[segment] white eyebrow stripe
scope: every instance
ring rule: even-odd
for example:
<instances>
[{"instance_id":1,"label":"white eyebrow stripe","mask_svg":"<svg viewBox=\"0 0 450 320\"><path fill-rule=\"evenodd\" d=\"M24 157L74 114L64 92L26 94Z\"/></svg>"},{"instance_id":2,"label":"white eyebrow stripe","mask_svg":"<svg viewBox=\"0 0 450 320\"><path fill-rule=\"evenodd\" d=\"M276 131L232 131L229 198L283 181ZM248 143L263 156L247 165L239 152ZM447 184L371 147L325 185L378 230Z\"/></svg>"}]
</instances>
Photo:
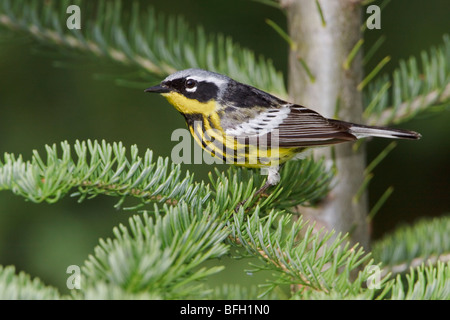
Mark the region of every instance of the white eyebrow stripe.
<instances>
[{"instance_id":1,"label":"white eyebrow stripe","mask_svg":"<svg viewBox=\"0 0 450 320\"><path fill-rule=\"evenodd\" d=\"M234 128L229 128L224 131L228 135L238 136L245 135L262 135L267 133L280 126L280 125L288 116L290 112L290 108L286 106L279 109L271 109L271 112L267 111L262 113L246 122L240 124Z\"/></svg>"},{"instance_id":2,"label":"white eyebrow stripe","mask_svg":"<svg viewBox=\"0 0 450 320\"><path fill-rule=\"evenodd\" d=\"M216 77L211 76L209 77L191 76L189 76L185 79L190 79L194 80L198 82L208 82L216 84L219 86L221 86L227 83L229 81L222 79L220 79Z\"/></svg>"}]
</instances>

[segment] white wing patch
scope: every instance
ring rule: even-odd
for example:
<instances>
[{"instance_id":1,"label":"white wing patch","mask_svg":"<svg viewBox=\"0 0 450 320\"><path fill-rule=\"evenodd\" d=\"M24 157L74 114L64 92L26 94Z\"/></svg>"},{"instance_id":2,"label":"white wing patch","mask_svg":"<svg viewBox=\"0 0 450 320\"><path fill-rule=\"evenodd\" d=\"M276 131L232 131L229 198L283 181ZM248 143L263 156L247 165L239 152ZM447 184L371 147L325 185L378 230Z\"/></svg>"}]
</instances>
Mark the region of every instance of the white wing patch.
<instances>
[{"instance_id":1,"label":"white wing patch","mask_svg":"<svg viewBox=\"0 0 450 320\"><path fill-rule=\"evenodd\" d=\"M290 110L289 105L285 105L278 109L271 109L267 111L262 113L246 122L240 124L233 128L229 128L225 131L227 135L238 136L258 135L262 135L266 134L279 126L288 116L291 111Z\"/></svg>"}]
</instances>

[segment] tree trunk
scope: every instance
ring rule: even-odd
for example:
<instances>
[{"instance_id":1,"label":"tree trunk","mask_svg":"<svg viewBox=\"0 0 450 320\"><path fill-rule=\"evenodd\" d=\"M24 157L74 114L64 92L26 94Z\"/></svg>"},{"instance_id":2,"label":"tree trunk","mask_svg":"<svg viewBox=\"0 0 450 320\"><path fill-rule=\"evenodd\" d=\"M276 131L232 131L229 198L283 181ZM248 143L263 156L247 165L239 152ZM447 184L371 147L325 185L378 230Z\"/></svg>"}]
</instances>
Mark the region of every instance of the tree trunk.
<instances>
[{"instance_id":1,"label":"tree trunk","mask_svg":"<svg viewBox=\"0 0 450 320\"><path fill-rule=\"evenodd\" d=\"M287 12L289 32L294 44L291 48L289 60L289 91L292 101L317 111L326 117L361 123L362 115L362 95L356 86L362 81L363 71L361 50L354 58L348 68L344 68L344 63L357 42L362 38L361 29L362 10L358 0L281 0ZM367 198L365 191L357 200L355 195L363 184L365 164L365 153L363 144L355 152L353 143L345 143L330 147L314 149L314 158L325 157L327 163L335 166L337 173L328 197L316 208L298 208L305 218L316 222L317 226L344 233L349 232L352 244L358 242L368 250L369 236L367 219Z\"/></svg>"}]
</instances>

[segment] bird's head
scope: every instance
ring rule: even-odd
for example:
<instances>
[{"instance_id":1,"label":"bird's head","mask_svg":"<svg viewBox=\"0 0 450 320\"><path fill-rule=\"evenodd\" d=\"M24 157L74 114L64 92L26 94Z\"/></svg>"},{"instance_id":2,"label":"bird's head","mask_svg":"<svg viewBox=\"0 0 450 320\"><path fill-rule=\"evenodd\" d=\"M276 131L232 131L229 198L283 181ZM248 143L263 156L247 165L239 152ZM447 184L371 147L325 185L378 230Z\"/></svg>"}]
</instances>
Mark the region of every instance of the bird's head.
<instances>
[{"instance_id":1,"label":"bird's head","mask_svg":"<svg viewBox=\"0 0 450 320\"><path fill-rule=\"evenodd\" d=\"M145 92L161 93L178 111L184 114L208 114L217 111L218 105L216 102L220 99L224 91L233 80L223 75L200 69L188 69L176 72L170 75L166 78L158 85L146 89Z\"/></svg>"}]
</instances>

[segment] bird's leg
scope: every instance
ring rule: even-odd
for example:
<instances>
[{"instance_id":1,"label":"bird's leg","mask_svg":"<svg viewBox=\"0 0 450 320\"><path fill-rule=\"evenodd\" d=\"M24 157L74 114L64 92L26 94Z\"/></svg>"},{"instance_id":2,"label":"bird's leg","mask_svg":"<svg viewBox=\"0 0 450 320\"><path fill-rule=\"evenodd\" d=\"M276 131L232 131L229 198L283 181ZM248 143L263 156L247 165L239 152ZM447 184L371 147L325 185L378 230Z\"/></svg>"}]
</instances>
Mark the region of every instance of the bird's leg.
<instances>
[{"instance_id":1,"label":"bird's leg","mask_svg":"<svg viewBox=\"0 0 450 320\"><path fill-rule=\"evenodd\" d=\"M259 196L267 190L270 186L278 184L280 180L280 176L278 171L280 167L276 166L278 167L274 167L264 168L264 170L267 170L268 177L264 185L251 196L255 197ZM248 198L242 201L236 206L235 211L237 213L242 205L243 205L250 199Z\"/></svg>"}]
</instances>

